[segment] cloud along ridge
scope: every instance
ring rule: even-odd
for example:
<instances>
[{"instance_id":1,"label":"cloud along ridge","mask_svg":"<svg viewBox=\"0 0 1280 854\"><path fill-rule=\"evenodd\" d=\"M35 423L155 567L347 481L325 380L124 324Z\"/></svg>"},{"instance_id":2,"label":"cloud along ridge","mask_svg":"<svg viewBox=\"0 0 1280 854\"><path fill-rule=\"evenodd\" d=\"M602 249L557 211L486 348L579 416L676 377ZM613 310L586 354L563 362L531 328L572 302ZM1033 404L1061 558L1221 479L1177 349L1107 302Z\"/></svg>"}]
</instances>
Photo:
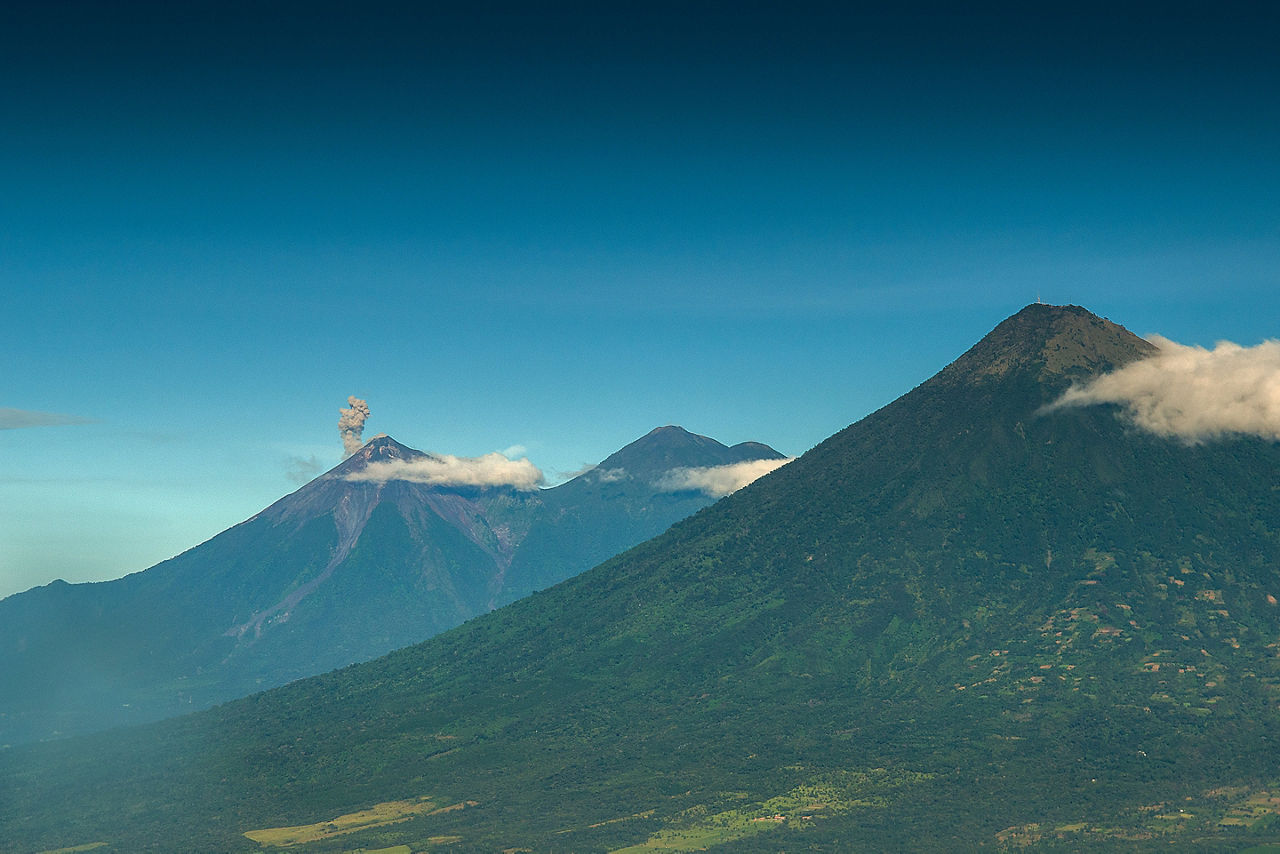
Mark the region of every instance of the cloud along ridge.
<instances>
[{"instance_id":1,"label":"cloud along ridge","mask_svg":"<svg viewBox=\"0 0 1280 854\"><path fill-rule=\"evenodd\" d=\"M510 488L522 491L533 491L545 482L544 474L525 457L514 461L501 453L493 452L476 457L463 457L432 454L408 460L391 460L371 462L361 470L347 474L345 479L349 481L383 483L395 480L438 486L453 487Z\"/></svg>"},{"instance_id":2,"label":"cloud along ridge","mask_svg":"<svg viewBox=\"0 0 1280 854\"><path fill-rule=\"evenodd\" d=\"M737 491L765 475L790 462L792 458L752 460L723 465L706 467L684 467L673 469L662 476L656 484L658 489L669 492L690 491L699 491L711 497L719 498Z\"/></svg>"},{"instance_id":3,"label":"cloud along ridge","mask_svg":"<svg viewBox=\"0 0 1280 854\"><path fill-rule=\"evenodd\" d=\"M1193 444L1229 436L1254 436L1280 442L1280 340L1269 340L1249 348L1227 341L1218 342L1213 349L1184 345L1156 335L1148 338L1159 350L1150 356L1079 386L1074 386L1046 409L1113 403L1122 407L1139 427L1150 432Z\"/></svg>"}]
</instances>

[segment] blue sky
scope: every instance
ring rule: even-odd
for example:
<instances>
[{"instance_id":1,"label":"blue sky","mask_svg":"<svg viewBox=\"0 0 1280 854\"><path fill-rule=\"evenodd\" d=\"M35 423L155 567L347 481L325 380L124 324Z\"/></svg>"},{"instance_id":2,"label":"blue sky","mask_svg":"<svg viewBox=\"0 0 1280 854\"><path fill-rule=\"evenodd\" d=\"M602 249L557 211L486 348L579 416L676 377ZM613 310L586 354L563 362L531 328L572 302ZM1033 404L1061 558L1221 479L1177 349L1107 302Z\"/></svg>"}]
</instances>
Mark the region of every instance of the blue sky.
<instances>
[{"instance_id":1,"label":"blue sky","mask_svg":"<svg viewBox=\"0 0 1280 854\"><path fill-rule=\"evenodd\" d=\"M482 3L105 3L49 1L0 7L0 272L6 311L0 361L1 596L56 578L91 581L138 570L201 542L297 487L300 473L339 462L338 409L353 394L370 402L366 437L381 431L422 450L470 456L520 446L552 480L672 422L730 443L758 439L794 455L916 385L1028 302L1079 303L1136 331L1207 345L1224 338L1250 345L1280 334L1280 15L1265 4L1110 3L1037 11L1034 4L908 4L898 11L846 4Z\"/></svg>"}]
</instances>

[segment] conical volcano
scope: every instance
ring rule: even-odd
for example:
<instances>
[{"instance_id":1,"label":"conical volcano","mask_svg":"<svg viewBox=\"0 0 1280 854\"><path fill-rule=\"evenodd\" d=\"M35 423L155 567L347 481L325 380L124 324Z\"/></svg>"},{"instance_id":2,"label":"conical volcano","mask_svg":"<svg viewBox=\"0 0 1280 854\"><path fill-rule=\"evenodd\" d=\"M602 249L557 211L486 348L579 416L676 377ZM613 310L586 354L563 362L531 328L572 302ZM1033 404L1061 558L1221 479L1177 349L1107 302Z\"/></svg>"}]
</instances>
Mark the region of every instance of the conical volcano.
<instances>
[{"instance_id":1,"label":"conical volcano","mask_svg":"<svg viewBox=\"0 0 1280 854\"><path fill-rule=\"evenodd\" d=\"M1148 344L1080 309L1036 305L1010 319L934 378L775 472L628 552L553 588L386 658L273 691L155 730L143 730L84 746L0 758L0 778L22 779L0 827L33 847L180 838L188 850L238 850L309 827L297 850L432 845L441 838L474 850L967 850L1033 844L1064 850L1236 850L1253 841L1276 841L1274 793L1280 792L1280 598L1280 446L1248 438L1192 445L1144 433L1114 407L1045 408L1068 385L1150 353ZM397 822L358 830L347 822L376 803ZM76 803L80 826L68 831L53 794Z\"/></svg>"}]
</instances>

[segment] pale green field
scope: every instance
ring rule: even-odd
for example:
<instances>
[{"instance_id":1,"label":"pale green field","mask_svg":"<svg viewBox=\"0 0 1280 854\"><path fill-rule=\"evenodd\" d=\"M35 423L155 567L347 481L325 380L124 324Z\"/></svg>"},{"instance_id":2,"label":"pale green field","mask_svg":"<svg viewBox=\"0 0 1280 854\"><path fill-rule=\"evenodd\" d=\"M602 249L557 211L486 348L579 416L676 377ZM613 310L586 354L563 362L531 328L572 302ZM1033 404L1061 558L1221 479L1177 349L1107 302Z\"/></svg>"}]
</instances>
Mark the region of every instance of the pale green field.
<instances>
[{"instance_id":1,"label":"pale green field","mask_svg":"<svg viewBox=\"0 0 1280 854\"><path fill-rule=\"evenodd\" d=\"M825 777L760 803L712 814L690 809L673 827L653 833L645 842L615 850L610 854L644 854L648 852L688 852L701 850L711 845L728 843L786 826L802 827L827 817L860 808L882 808L888 805L887 792L922 781L927 775L873 769L863 772L846 772Z\"/></svg>"},{"instance_id":2,"label":"pale green field","mask_svg":"<svg viewBox=\"0 0 1280 854\"><path fill-rule=\"evenodd\" d=\"M466 802L440 807L429 797L381 803L368 809L307 825L272 828L248 831L243 835L263 845L275 847L288 847L397 823L422 815L434 815L474 806L476 802ZM382 851L399 854L401 847L408 851L407 846L396 846ZM438 841L457 841L452 837L440 837Z\"/></svg>"}]
</instances>

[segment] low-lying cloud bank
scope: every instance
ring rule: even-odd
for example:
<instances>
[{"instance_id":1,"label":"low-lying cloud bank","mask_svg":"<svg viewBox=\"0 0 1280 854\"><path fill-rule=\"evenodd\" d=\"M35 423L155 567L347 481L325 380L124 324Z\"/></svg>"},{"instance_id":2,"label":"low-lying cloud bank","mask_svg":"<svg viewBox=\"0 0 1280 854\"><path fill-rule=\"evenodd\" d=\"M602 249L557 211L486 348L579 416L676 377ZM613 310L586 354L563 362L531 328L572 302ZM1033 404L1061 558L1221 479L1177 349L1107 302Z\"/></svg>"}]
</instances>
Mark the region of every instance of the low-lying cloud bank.
<instances>
[{"instance_id":1,"label":"low-lying cloud bank","mask_svg":"<svg viewBox=\"0 0 1280 854\"><path fill-rule=\"evenodd\" d=\"M1222 340L1212 349L1183 345L1156 335L1148 339L1160 349L1156 354L1069 390L1047 409L1108 403L1122 405L1138 426L1156 434L1196 443L1232 435L1247 435L1280 441L1280 341L1269 340L1250 348Z\"/></svg>"},{"instance_id":2,"label":"low-lying cloud bank","mask_svg":"<svg viewBox=\"0 0 1280 854\"><path fill-rule=\"evenodd\" d=\"M515 461L497 452L475 457L459 457L451 455L430 455L409 460L394 460L371 462L363 470L346 475L346 480L380 483L396 480L439 486L506 487L524 491L534 490L544 484L544 474L525 457Z\"/></svg>"},{"instance_id":3,"label":"low-lying cloud bank","mask_svg":"<svg viewBox=\"0 0 1280 854\"><path fill-rule=\"evenodd\" d=\"M733 493L791 461L787 459L754 460L718 466L673 469L661 477L656 485L658 489L671 492L695 490L716 498Z\"/></svg>"}]
</instances>

